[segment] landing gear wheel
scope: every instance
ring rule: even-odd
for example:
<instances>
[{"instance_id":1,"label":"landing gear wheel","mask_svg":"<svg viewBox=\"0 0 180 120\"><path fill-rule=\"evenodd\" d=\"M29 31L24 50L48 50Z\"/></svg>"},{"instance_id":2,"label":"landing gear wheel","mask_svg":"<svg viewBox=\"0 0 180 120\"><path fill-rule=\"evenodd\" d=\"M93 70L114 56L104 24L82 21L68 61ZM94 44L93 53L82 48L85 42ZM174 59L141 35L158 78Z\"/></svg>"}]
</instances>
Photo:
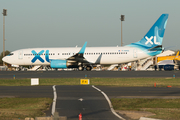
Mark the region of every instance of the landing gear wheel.
<instances>
[{"instance_id":1,"label":"landing gear wheel","mask_svg":"<svg viewBox=\"0 0 180 120\"><path fill-rule=\"evenodd\" d=\"M21 69L22 68L18 67L17 66L16 71L21 71Z\"/></svg>"},{"instance_id":2,"label":"landing gear wheel","mask_svg":"<svg viewBox=\"0 0 180 120\"><path fill-rule=\"evenodd\" d=\"M87 71L91 71L92 67L91 66L87 66L86 69Z\"/></svg>"},{"instance_id":3,"label":"landing gear wheel","mask_svg":"<svg viewBox=\"0 0 180 120\"><path fill-rule=\"evenodd\" d=\"M79 66L78 69L79 71L83 71L84 69L84 67L83 66Z\"/></svg>"}]
</instances>

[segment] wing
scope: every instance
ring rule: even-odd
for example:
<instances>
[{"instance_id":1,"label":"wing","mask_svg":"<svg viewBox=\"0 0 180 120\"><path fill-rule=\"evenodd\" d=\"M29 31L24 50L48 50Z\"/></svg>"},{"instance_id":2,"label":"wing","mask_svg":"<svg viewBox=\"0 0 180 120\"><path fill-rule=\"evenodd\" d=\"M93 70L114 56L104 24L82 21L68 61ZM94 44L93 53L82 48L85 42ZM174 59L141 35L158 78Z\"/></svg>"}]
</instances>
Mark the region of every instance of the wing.
<instances>
[{"instance_id":1,"label":"wing","mask_svg":"<svg viewBox=\"0 0 180 120\"><path fill-rule=\"evenodd\" d=\"M75 62L89 63L84 57L84 52L86 48L87 42L85 42L83 46L79 52L72 56L66 59L66 60L77 61Z\"/></svg>"}]
</instances>

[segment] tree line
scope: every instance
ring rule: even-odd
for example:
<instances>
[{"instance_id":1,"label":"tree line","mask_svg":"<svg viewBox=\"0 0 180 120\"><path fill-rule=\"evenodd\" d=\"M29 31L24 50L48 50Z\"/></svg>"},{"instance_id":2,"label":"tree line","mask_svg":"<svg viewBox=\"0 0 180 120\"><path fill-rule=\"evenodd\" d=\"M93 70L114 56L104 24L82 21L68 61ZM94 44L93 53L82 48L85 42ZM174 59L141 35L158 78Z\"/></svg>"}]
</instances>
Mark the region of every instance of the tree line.
<instances>
[{"instance_id":1,"label":"tree line","mask_svg":"<svg viewBox=\"0 0 180 120\"><path fill-rule=\"evenodd\" d=\"M3 65L3 60L2 62L3 55L3 51L0 56L0 66ZM5 56L9 54L11 52L7 50L5 52Z\"/></svg>"}]
</instances>

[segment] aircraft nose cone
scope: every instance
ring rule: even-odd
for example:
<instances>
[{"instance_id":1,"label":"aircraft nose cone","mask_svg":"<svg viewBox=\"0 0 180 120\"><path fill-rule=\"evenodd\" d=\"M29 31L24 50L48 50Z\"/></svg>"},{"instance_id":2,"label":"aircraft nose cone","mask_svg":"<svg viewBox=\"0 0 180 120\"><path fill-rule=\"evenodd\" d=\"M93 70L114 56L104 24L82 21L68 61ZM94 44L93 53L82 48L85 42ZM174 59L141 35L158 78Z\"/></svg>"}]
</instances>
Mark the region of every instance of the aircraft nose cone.
<instances>
[{"instance_id":1,"label":"aircraft nose cone","mask_svg":"<svg viewBox=\"0 0 180 120\"><path fill-rule=\"evenodd\" d=\"M7 57L3 57L2 60L2 61L7 62L8 60L8 58Z\"/></svg>"}]
</instances>

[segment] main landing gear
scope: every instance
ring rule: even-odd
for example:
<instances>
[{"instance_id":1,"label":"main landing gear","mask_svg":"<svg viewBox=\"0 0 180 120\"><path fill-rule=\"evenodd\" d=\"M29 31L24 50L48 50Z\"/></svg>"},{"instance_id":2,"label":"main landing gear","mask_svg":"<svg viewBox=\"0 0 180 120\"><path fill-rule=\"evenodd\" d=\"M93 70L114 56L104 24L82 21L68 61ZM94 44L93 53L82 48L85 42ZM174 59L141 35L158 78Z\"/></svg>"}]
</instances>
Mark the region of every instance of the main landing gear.
<instances>
[{"instance_id":1,"label":"main landing gear","mask_svg":"<svg viewBox=\"0 0 180 120\"><path fill-rule=\"evenodd\" d=\"M82 66L79 66L78 69L79 71L83 71L85 68L87 71L91 71L92 67L90 66L84 66L86 67Z\"/></svg>"},{"instance_id":2,"label":"main landing gear","mask_svg":"<svg viewBox=\"0 0 180 120\"><path fill-rule=\"evenodd\" d=\"M86 66L86 70L89 71L91 71L92 67L90 66Z\"/></svg>"}]
</instances>

